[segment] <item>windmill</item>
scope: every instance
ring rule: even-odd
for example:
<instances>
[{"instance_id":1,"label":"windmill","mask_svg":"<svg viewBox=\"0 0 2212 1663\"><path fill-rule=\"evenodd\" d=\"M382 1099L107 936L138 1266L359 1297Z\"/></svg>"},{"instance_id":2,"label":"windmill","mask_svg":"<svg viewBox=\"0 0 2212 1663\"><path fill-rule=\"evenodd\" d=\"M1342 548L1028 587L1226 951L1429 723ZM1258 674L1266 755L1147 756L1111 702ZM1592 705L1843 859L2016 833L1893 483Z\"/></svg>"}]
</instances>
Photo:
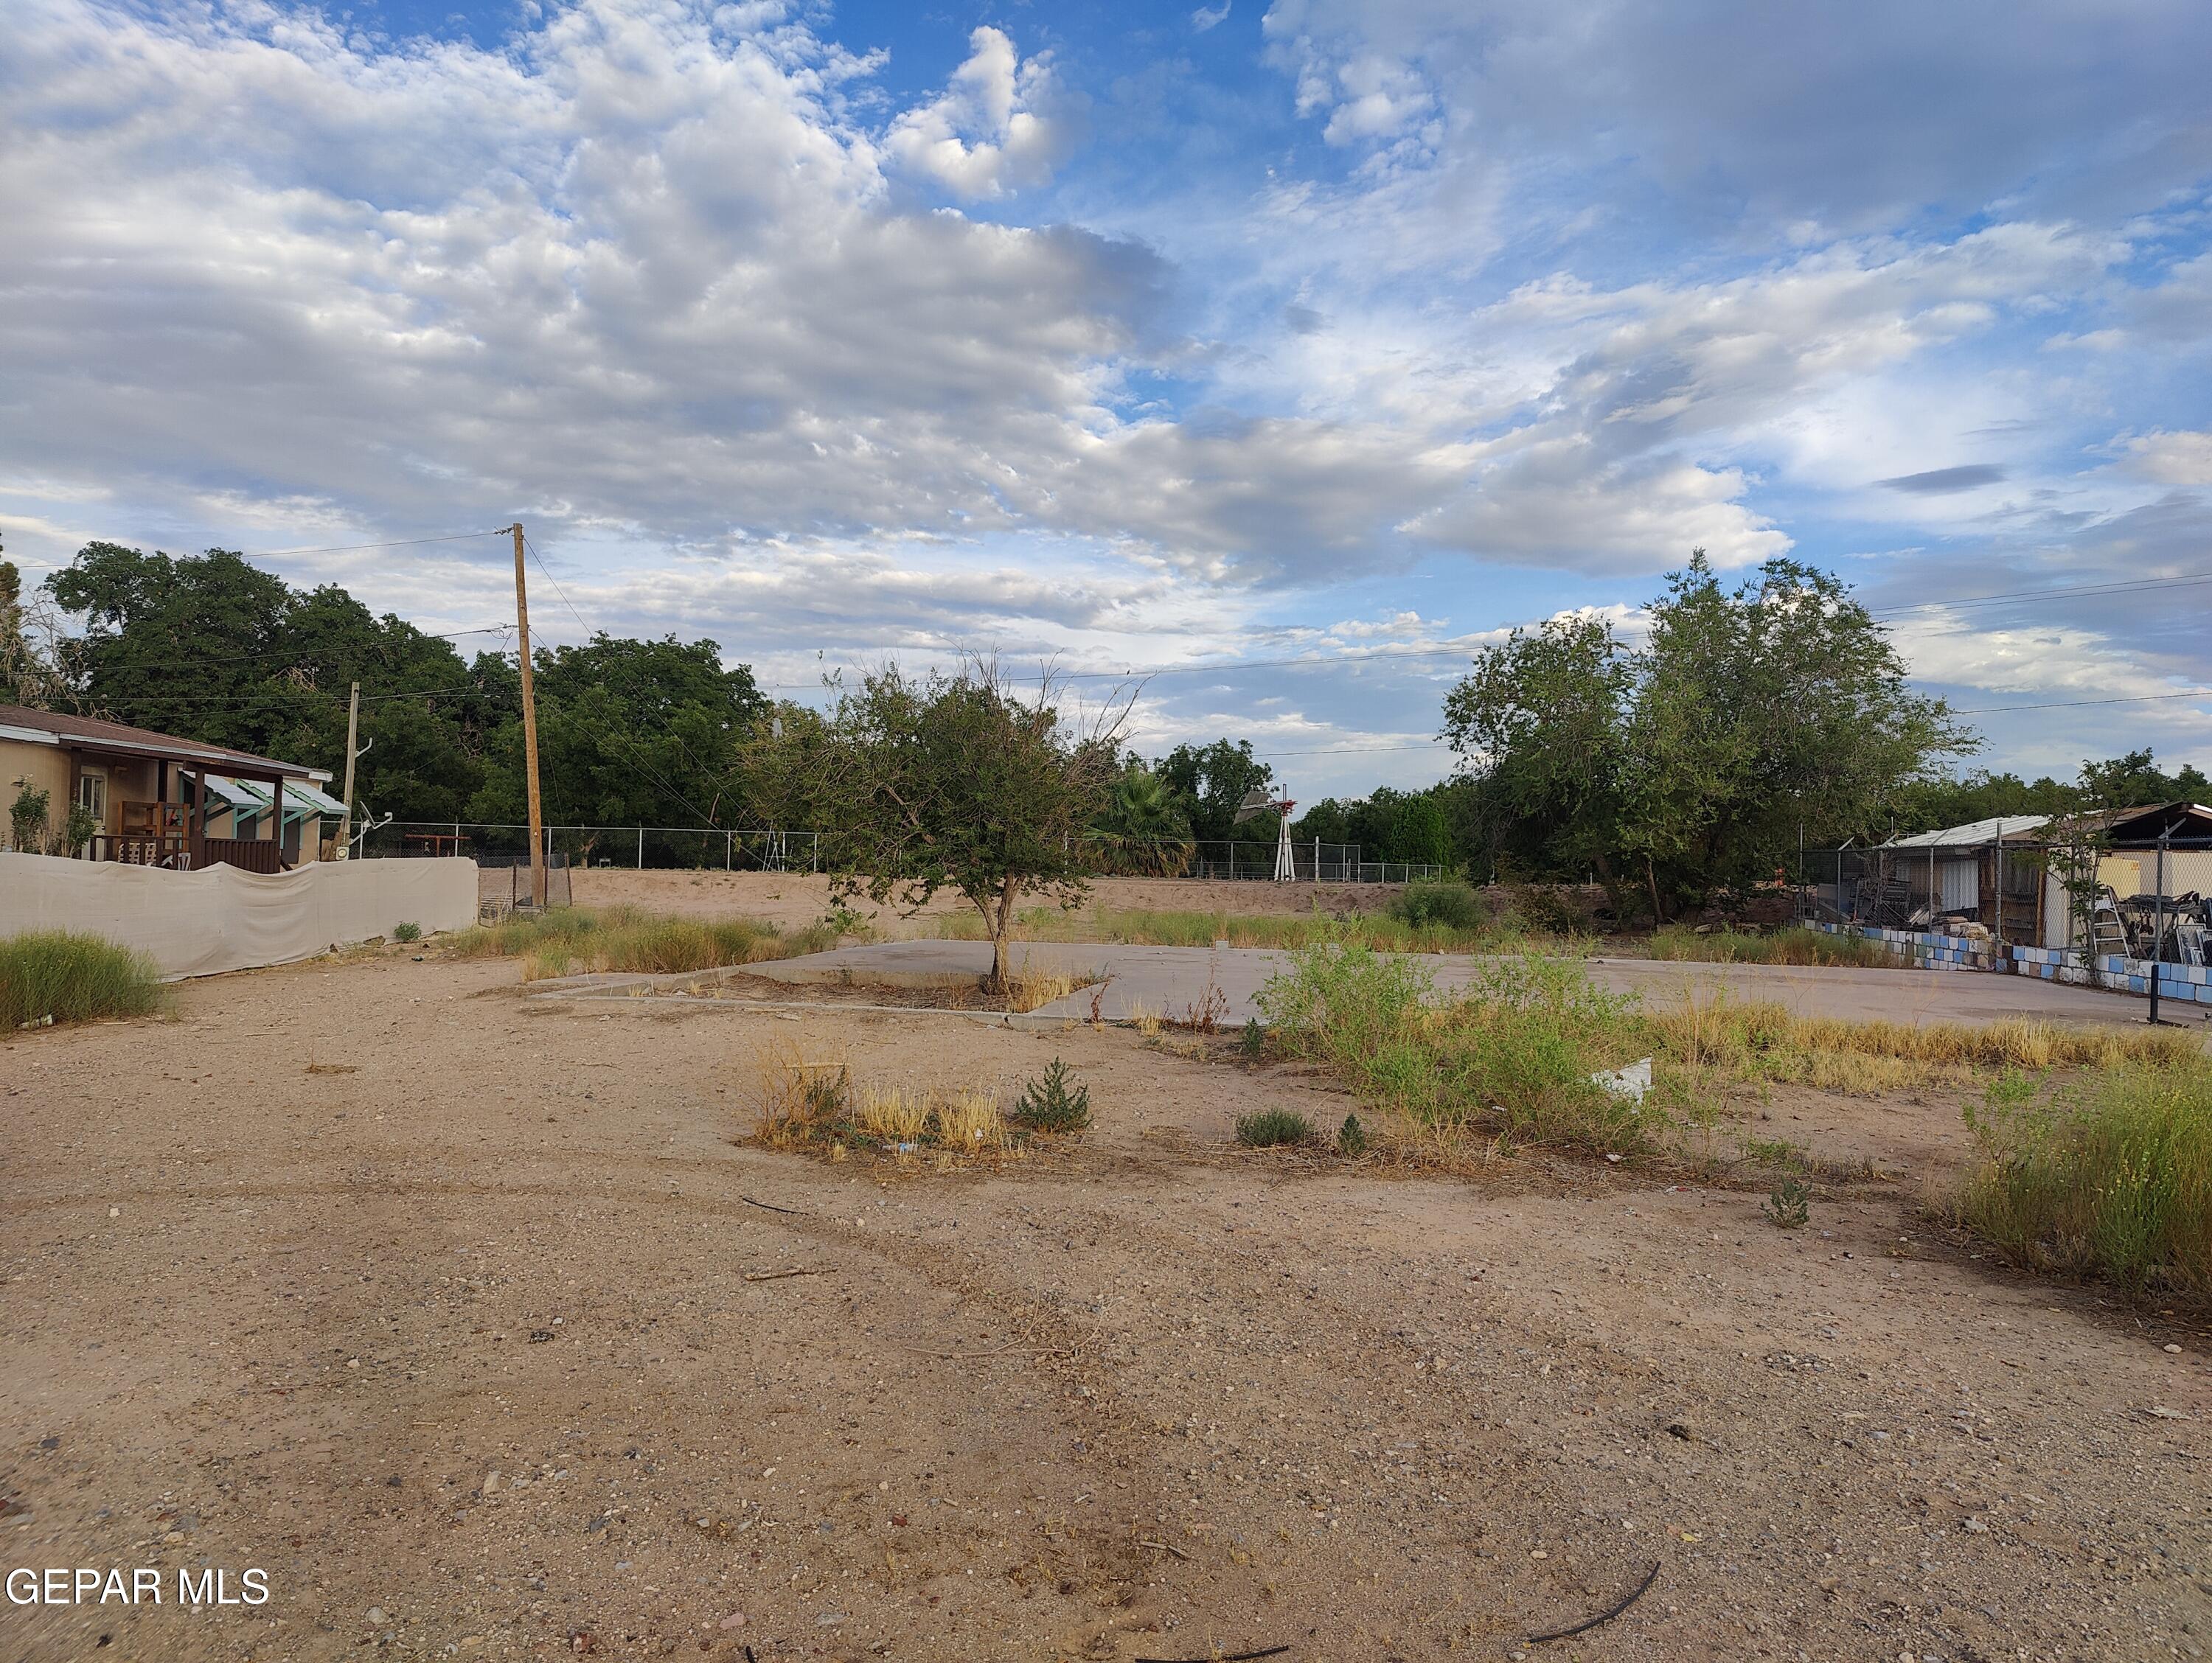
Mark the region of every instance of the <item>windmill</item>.
<instances>
[{"instance_id":1,"label":"windmill","mask_svg":"<svg viewBox=\"0 0 2212 1663\"><path fill-rule=\"evenodd\" d=\"M1265 788L1255 788L1246 793L1232 819L1232 825L1240 824L1271 809L1280 816L1274 876L1274 881L1284 883L1297 881L1290 831L1290 817L1296 803L1286 798L1273 798Z\"/></svg>"}]
</instances>

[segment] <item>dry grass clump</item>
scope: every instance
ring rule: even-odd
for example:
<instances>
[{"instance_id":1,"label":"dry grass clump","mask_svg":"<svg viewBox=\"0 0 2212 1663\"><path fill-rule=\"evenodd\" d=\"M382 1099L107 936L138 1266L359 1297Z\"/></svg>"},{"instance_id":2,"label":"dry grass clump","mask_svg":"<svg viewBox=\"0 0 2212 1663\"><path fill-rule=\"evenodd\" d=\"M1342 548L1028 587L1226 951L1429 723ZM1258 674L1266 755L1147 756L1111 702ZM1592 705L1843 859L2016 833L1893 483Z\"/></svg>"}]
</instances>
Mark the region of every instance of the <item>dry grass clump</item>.
<instances>
[{"instance_id":1,"label":"dry grass clump","mask_svg":"<svg viewBox=\"0 0 2212 1663\"><path fill-rule=\"evenodd\" d=\"M837 932L821 924L788 933L760 920L740 918L702 920L655 914L627 905L593 909L562 907L461 932L453 938L447 950L462 958L512 956L522 959L522 980L531 981L589 972L684 973L795 956L834 948L841 938Z\"/></svg>"},{"instance_id":2,"label":"dry grass clump","mask_svg":"<svg viewBox=\"0 0 2212 1663\"><path fill-rule=\"evenodd\" d=\"M754 1059L754 1097L762 1115L755 1140L769 1148L844 1159L854 1151L873 1150L902 1160L932 1157L941 1169L955 1162L1017 1155L1034 1128L1010 1124L994 1090L980 1088L928 1090L906 1084L855 1083L843 1058L810 1058L793 1043L767 1047Z\"/></svg>"},{"instance_id":3,"label":"dry grass clump","mask_svg":"<svg viewBox=\"0 0 2212 1663\"><path fill-rule=\"evenodd\" d=\"M1991 1087L1984 1107L1968 1116L1985 1157L1954 1199L1957 1220L2025 1267L2103 1277L2138 1295L2153 1290L2196 1302L2212 1302L2212 1066L2200 1052L2186 1061L2160 1065L2124 1061L2045 1096L2023 1074L2009 1072Z\"/></svg>"},{"instance_id":4,"label":"dry grass clump","mask_svg":"<svg viewBox=\"0 0 2212 1663\"><path fill-rule=\"evenodd\" d=\"M1006 993L1007 1009L1017 1013L1029 1013L1102 980L1094 969L1056 970L1030 967L1026 962L1009 978Z\"/></svg>"},{"instance_id":5,"label":"dry grass clump","mask_svg":"<svg viewBox=\"0 0 2212 1663\"><path fill-rule=\"evenodd\" d=\"M1837 935L1803 927L1791 927L1761 935L1728 929L1700 934L1688 926L1674 926L1655 930L1645 946L1650 958L1664 961L1761 963L1796 966L1912 968L1915 962L1863 937Z\"/></svg>"},{"instance_id":6,"label":"dry grass clump","mask_svg":"<svg viewBox=\"0 0 2212 1663\"><path fill-rule=\"evenodd\" d=\"M40 930L0 938L0 1030L149 1014L163 1007L167 997L151 959L93 933Z\"/></svg>"},{"instance_id":7,"label":"dry grass clump","mask_svg":"<svg viewBox=\"0 0 2212 1663\"><path fill-rule=\"evenodd\" d=\"M1983 1026L1802 1017L1775 1002L1736 999L1715 991L1696 992L1679 1004L1643 1013L1640 1022L1656 1054L1692 1069L1714 1070L1739 1077L1781 1081L1863 1095L1998 1068L2039 1071L2056 1068L2107 1069L2132 1065L2166 1066L2204 1055L2200 1041L2181 1029L2070 1029L2017 1017Z\"/></svg>"}]
</instances>

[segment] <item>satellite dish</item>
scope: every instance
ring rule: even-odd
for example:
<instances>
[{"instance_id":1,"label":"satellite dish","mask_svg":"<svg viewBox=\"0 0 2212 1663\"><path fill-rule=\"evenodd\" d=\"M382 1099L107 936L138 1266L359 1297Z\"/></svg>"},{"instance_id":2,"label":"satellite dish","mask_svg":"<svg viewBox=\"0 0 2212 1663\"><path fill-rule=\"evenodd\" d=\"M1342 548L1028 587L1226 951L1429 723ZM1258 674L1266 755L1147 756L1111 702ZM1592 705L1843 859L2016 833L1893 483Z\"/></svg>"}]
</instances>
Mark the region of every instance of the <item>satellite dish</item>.
<instances>
[{"instance_id":1,"label":"satellite dish","mask_svg":"<svg viewBox=\"0 0 2212 1663\"><path fill-rule=\"evenodd\" d=\"M783 724L780 715L772 717L771 726L771 736L773 739L780 741L783 736Z\"/></svg>"},{"instance_id":2,"label":"satellite dish","mask_svg":"<svg viewBox=\"0 0 2212 1663\"><path fill-rule=\"evenodd\" d=\"M1266 789L1255 788L1247 792L1242 800L1233 817L1232 824L1240 824L1273 809L1274 804Z\"/></svg>"},{"instance_id":3,"label":"satellite dish","mask_svg":"<svg viewBox=\"0 0 2212 1663\"><path fill-rule=\"evenodd\" d=\"M1279 816L1275 880L1279 882L1292 882L1296 880L1295 862L1290 832L1290 820L1296 803L1285 796L1278 797L1263 788L1255 788L1246 792L1233 817L1231 824L1240 824L1270 810ZM1318 865L1315 875L1318 882Z\"/></svg>"}]
</instances>

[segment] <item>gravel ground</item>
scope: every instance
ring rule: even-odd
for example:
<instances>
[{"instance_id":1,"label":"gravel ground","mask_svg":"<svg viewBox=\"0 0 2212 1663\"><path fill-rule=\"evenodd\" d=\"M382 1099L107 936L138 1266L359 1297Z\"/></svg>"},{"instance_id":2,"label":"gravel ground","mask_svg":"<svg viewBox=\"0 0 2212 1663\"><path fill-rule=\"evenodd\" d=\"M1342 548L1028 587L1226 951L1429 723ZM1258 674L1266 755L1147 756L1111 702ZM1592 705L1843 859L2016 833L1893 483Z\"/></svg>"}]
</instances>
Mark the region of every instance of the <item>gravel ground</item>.
<instances>
[{"instance_id":1,"label":"gravel ground","mask_svg":"<svg viewBox=\"0 0 2212 1663\"><path fill-rule=\"evenodd\" d=\"M1912 1203L1956 1144L1957 1103L1778 1098L1762 1111L1899 1174L1820 1200L1802 1232L1764 1224L1754 1196L1613 1174L1512 1166L1446 1180L1231 1149L1232 1117L1259 1102L1340 1118L1343 1100L1299 1077L1168 1055L1123 1031L1031 1034L937 1015L571 1008L519 999L514 967L386 954L187 985L176 1019L52 1031L1 1041L0 1482L8 1566L160 1568L163 1606L0 1607L3 1657L278 1658L719 1654L736 1658L1194 1658L1284 1644L1300 1663L1437 1657L2125 1660L2201 1655L2212 1639L2212 1378L2201 1332L1996 1271L1929 1230ZM1090 1082L1099 1124L1077 1147L983 1174L904 1177L744 1147L758 1054L776 1046L847 1060L858 1077L942 1086L1019 1079L1059 1052ZM179 1610L177 1569L265 1569L266 1605ZM1601 1613L1657 1565L1648 1593L1588 1636L1530 1648L1527 1636Z\"/></svg>"}]
</instances>

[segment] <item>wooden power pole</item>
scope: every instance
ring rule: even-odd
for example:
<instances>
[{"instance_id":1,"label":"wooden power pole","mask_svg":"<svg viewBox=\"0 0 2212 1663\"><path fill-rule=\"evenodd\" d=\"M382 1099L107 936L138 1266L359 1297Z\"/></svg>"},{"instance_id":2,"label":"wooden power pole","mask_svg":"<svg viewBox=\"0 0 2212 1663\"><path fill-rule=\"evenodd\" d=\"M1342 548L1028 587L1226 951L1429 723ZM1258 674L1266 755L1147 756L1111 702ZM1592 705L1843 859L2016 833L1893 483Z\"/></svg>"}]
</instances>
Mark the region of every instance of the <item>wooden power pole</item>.
<instances>
[{"instance_id":1,"label":"wooden power pole","mask_svg":"<svg viewBox=\"0 0 2212 1663\"><path fill-rule=\"evenodd\" d=\"M532 907L542 910L547 905L547 885L532 667L527 614L525 569L525 537L522 525L517 521L512 527L514 558L521 699L525 742Z\"/></svg>"},{"instance_id":2,"label":"wooden power pole","mask_svg":"<svg viewBox=\"0 0 2212 1663\"><path fill-rule=\"evenodd\" d=\"M355 798L360 687L358 681L354 681L350 689L343 788L344 813L342 821L337 859L350 859L352 810Z\"/></svg>"}]
</instances>

